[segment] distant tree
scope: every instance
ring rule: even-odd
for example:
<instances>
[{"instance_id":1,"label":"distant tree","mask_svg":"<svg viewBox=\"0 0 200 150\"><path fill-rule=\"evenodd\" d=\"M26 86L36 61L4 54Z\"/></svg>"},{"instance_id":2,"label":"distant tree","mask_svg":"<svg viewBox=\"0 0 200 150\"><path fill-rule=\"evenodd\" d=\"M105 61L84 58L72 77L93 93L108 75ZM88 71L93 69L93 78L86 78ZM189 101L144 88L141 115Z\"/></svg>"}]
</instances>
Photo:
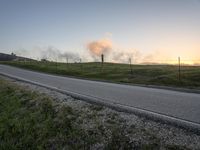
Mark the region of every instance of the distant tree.
<instances>
[{"instance_id":1,"label":"distant tree","mask_svg":"<svg viewBox=\"0 0 200 150\"><path fill-rule=\"evenodd\" d=\"M12 52L11 54L12 56L16 56L17 55Z\"/></svg>"}]
</instances>

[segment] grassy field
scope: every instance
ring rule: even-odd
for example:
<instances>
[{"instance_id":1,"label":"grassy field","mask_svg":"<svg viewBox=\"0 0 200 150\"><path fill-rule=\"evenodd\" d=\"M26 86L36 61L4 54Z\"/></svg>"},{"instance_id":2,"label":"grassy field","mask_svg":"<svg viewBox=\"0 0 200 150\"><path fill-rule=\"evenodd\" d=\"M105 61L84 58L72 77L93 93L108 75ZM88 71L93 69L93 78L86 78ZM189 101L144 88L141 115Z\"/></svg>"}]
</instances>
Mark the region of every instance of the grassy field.
<instances>
[{"instance_id":1,"label":"grassy field","mask_svg":"<svg viewBox=\"0 0 200 150\"><path fill-rule=\"evenodd\" d=\"M154 122L149 122L143 118L139 118L133 115L131 117L134 121L129 124L130 118L127 120L123 119L125 114L119 115L120 113L104 107L85 103L75 100L70 101L65 99L65 103L59 100L37 92L23 87L9 81L0 78L0 150L35 149L65 149L74 150L83 149L81 150L90 149L99 149L112 150L125 149L148 150L155 150L159 149L176 150L199 148L199 136L193 134L189 132L184 132L176 128L165 125L157 124Z\"/></svg>"},{"instance_id":2,"label":"grassy field","mask_svg":"<svg viewBox=\"0 0 200 150\"><path fill-rule=\"evenodd\" d=\"M2 62L2 63L23 68L44 72L55 74L70 76L79 77L89 79L94 79L114 82L119 83L141 84L146 85L154 85L169 86L178 87L191 88L200 89L200 66L181 66L181 79L179 82L178 73L178 67L174 65L132 65L132 66L125 64L121 64L105 63L102 68L101 63L73 63L65 64L67 63L44 62L20 62L15 61L11 62ZM132 73L131 71L130 67L132 69Z\"/></svg>"}]
</instances>

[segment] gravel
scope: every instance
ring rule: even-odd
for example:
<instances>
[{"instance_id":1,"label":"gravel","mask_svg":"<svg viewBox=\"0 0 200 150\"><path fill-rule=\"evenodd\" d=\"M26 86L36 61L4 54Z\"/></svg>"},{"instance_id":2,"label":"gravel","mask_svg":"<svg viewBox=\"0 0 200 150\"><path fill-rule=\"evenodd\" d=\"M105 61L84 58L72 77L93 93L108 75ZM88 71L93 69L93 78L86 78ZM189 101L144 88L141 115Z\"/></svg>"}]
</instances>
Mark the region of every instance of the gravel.
<instances>
[{"instance_id":1,"label":"gravel","mask_svg":"<svg viewBox=\"0 0 200 150\"><path fill-rule=\"evenodd\" d=\"M114 129L123 129L123 134L129 138L131 143L132 141L136 145L142 143L148 144L152 142L159 145L159 149L196 149L196 150L200 149L200 135L174 126L158 122L153 121L136 115L122 112L119 112L103 106L94 105L81 100L72 98L71 96L67 95L51 90L42 87L18 81L1 76L0 77L15 83L19 85L24 87L29 90L38 92L49 96L53 98L60 105L65 105L69 106L76 111L81 112L80 121L82 117L83 118L80 126L86 130L96 129L97 125L102 125L102 130L107 129L110 125ZM100 142L93 147L93 149L103 149L103 143L106 142L105 139L100 139ZM109 129L106 133L108 137L112 136Z\"/></svg>"}]
</instances>

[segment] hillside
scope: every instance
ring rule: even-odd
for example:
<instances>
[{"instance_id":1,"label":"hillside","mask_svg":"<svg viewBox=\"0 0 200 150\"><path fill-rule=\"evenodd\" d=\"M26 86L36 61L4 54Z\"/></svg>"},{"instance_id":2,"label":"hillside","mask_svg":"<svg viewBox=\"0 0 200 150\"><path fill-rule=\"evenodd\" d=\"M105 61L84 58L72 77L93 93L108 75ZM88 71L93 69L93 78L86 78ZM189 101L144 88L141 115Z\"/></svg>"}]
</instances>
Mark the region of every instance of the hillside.
<instances>
[{"instance_id":1,"label":"hillside","mask_svg":"<svg viewBox=\"0 0 200 150\"><path fill-rule=\"evenodd\" d=\"M10 54L0 53L0 61L34 61L34 60L29 58L18 56L13 53Z\"/></svg>"}]
</instances>

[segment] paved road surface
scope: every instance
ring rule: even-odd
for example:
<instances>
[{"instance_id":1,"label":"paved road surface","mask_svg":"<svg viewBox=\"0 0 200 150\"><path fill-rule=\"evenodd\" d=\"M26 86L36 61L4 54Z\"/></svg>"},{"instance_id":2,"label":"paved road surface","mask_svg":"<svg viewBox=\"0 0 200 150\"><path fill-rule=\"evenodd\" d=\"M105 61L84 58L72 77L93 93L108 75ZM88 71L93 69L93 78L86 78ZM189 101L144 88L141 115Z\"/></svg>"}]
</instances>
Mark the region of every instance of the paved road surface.
<instances>
[{"instance_id":1,"label":"paved road surface","mask_svg":"<svg viewBox=\"0 0 200 150\"><path fill-rule=\"evenodd\" d=\"M56 87L63 90L78 93L82 95L86 95L90 97L95 97L107 102L118 104L127 105L127 106L139 108L153 112L170 116L177 118L195 123L200 124L200 94L188 93L159 89L142 87L116 84L101 82L84 80L58 76L52 75L30 71L8 66L0 65L0 73L4 73L36 82L47 85L52 87Z\"/></svg>"}]
</instances>

